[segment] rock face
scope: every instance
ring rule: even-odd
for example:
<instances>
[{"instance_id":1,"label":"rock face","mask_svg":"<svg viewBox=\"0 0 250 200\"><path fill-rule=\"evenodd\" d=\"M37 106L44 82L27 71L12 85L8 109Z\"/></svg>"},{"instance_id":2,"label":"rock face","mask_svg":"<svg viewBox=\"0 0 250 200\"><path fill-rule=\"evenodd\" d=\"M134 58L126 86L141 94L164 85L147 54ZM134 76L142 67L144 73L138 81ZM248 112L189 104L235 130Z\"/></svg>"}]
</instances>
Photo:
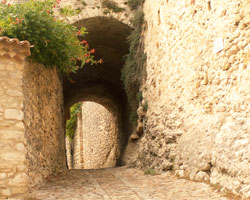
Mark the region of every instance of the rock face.
<instances>
[{"instance_id":1,"label":"rock face","mask_svg":"<svg viewBox=\"0 0 250 200\"><path fill-rule=\"evenodd\" d=\"M82 114L78 118L77 128L73 143L73 169L93 169L100 168L115 167L120 153L119 134L119 128L118 119L114 112L111 112L101 105L93 102L83 102L82 107Z\"/></svg>"},{"instance_id":2,"label":"rock face","mask_svg":"<svg viewBox=\"0 0 250 200\"><path fill-rule=\"evenodd\" d=\"M130 143L127 153L132 156L126 156L128 163L142 167L148 166L162 170L175 169L177 174L191 179L208 181L246 197L250 197L250 134L249 117L250 89L249 74L250 70L249 55L250 31L249 27L250 17L250 1L242 0L227 1L223 0L200 1L202 0L190 1L175 0L177 1L146 0L143 8L144 10L147 29L143 34L145 38L145 51L147 55L147 80L143 87L143 95L148 103L144 136L137 143ZM129 149L139 149L136 155L129 154Z\"/></svg>"},{"instance_id":3,"label":"rock face","mask_svg":"<svg viewBox=\"0 0 250 200\"><path fill-rule=\"evenodd\" d=\"M62 99L61 82L56 71L47 69L40 65L28 62L25 57L30 54L29 47L29 43L2 37L0 40L0 150L0 199L4 199L7 197L16 197L27 192L30 186L36 184L52 173L64 168L64 157L63 126L62 113L63 109Z\"/></svg>"}]
</instances>

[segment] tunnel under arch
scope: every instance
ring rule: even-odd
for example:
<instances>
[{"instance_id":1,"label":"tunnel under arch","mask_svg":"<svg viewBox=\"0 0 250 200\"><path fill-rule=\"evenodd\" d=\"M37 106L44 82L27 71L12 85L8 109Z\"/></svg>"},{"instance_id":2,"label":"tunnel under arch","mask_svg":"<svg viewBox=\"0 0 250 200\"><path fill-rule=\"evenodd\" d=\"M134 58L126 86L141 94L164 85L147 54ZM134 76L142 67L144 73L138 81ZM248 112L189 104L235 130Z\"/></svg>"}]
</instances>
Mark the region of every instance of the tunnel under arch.
<instances>
[{"instance_id":1,"label":"tunnel under arch","mask_svg":"<svg viewBox=\"0 0 250 200\"><path fill-rule=\"evenodd\" d=\"M116 113L110 110L106 109L106 107L98 103L91 101L82 101L84 102L79 102L81 106L80 111L77 117L77 127L74 136L73 140L66 138L67 165L69 169L91 169L108 168L117 166L117 162L120 154L120 145L119 140L121 131L119 129L119 118Z\"/></svg>"},{"instance_id":2,"label":"tunnel under arch","mask_svg":"<svg viewBox=\"0 0 250 200\"><path fill-rule=\"evenodd\" d=\"M69 108L75 103L83 101L91 101L99 104L103 106L108 110L114 113L119 117L120 136L121 156L128 139L129 128L128 111L128 104L126 95L121 78L121 69L124 64L124 55L128 54L129 44L127 38L131 32L131 27L118 21L119 20L109 17L102 17L98 16L80 20L74 23L77 28L86 27L88 32L88 34L83 38L88 42L91 49L93 48L96 50L95 59L101 59L104 61L102 64L92 65L87 64L75 74L70 75L74 81L74 83L70 82L67 77L64 77L63 82L65 113L67 119L69 116Z\"/></svg>"}]
</instances>

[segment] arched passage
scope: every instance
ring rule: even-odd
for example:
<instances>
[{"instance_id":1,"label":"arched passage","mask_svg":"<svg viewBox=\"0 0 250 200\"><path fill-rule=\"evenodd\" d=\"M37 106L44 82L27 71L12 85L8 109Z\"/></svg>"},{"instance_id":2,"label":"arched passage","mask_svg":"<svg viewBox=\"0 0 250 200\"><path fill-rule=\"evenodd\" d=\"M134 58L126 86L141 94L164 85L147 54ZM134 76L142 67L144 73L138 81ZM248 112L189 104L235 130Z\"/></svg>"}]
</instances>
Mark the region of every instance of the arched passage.
<instances>
[{"instance_id":1,"label":"arched passage","mask_svg":"<svg viewBox=\"0 0 250 200\"><path fill-rule=\"evenodd\" d=\"M81 107L77 117L77 127L74 136L73 141L66 137L66 141L67 163L69 169L93 169L113 167L117 166L117 161L120 154L119 133L121 132L119 129L119 118L117 114L106 108L100 104L93 102L89 101L86 101L76 104Z\"/></svg>"},{"instance_id":2,"label":"arched passage","mask_svg":"<svg viewBox=\"0 0 250 200\"><path fill-rule=\"evenodd\" d=\"M110 111L116 114L119 118L120 141L121 153L125 146L128 138L128 105L126 96L121 79L121 69L124 63L123 57L128 53L129 44L127 43L127 39L132 29L127 25L120 22L116 19L107 17L97 17L99 16L80 20L73 24L79 28L83 26L87 28L89 34L84 39L88 41L90 48L94 48L96 51L95 55L96 59L102 58L104 62L101 64L93 66L87 65L71 76L74 81L74 84L68 81L67 77L64 78L63 86L64 92L64 100L66 119L69 115L69 107L75 103L82 101L92 101L101 104Z\"/></svg>"}]
</instances>

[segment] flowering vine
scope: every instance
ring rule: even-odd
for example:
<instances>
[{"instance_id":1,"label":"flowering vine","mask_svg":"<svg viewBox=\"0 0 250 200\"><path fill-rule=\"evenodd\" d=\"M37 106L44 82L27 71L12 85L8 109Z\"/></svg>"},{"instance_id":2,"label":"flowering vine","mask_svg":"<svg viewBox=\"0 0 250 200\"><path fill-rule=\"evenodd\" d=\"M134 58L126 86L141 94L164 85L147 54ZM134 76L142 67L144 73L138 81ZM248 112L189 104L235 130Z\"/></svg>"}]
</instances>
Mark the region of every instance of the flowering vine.
<instances>
[{"instance_id":1,"label":"flowering vine","mask_svg":"<svg viewBox=\"0 0 250 200\"><path fill-rule=\"evenodd\" d=\"M31 54L30 59L42 64L47 68L56 67L62 72L68 74L76 71L87 63L93 64L102 63L102 60L95 60L94 57L95 49L89 49L89 46L86 40L79 41L79 36L83 37L87 34L87 30L83 26L79 31L77 28L58 19L54 15L53 9L60 7L60 0L42 0L44 1L31 0L21 4L14 4L16 5L7 4L7 0L3 0L0 4L0 36L7 36L11 38L17 38L20 40L27 40L34 46L31 50Z\"/></svg>"}]
</instances>

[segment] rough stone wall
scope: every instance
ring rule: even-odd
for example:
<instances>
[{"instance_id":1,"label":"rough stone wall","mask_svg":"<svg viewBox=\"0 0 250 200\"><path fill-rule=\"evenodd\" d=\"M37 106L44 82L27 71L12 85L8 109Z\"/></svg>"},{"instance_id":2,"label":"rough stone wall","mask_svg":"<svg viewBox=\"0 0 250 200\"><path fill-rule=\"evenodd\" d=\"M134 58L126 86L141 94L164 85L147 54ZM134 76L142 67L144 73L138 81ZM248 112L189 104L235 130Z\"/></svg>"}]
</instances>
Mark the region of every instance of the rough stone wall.
<instances>
[{"instance_id":1,"label":"rough stone wall","mask_svg":"<svg viewBox=\"0 0 250 200\"><path fill-rule=\"evenodd\" d=\"M83 134L82 117L81 113L78 117L77 122L77 127L75 135L74 133L73 147L74 151L73 152L73 165L74 169L82 169L84 168L83 159Z\"/></svg>"},{"instance_id":2,"label":"rough stone wall","mask_svg":"<svg viewBox=\"0 0 250 200\"><path fill-rule=\"evenodd\" d=\"M27 153L26 158L27 166L29 170L28 174L31 179L30 185L35 185L51 174L59 171L59 170L64 168L66 163L65 152L64 129L63 108L62 85L56 69L46 69L41 65L28 62L24 69L23 82L24 108L25 137L27 141Z\"/></svg>"},{"instance_id":3,"label":"rough stone wall","mask_svg":"<svg viewBox=\"0 0 250 200\"><path fill-rule=\"evenodd\" d=\"M145 0L144 10L147 29L143 34L145 38L145 51L147 55L147 80L142 88L144 97L148 102L149 106L145 120L145 134L138 142L128 144L139 151L129 162L137 166L144 167L148 166L162 170L175 169L177 174L195 180L205 180L230 190L236 194L240 194L246 197L250 197L250 137L249 114L250 92L249 72L250 68L249 62L250 32L249 26L250 20L250 2L245 0L235 0L231 1L221 0L197 0L193 1L173 0L164 1L160 0Z\"/></svg>"},{"instance_id":4,"label":"rough stone wall","mask_svg":"<svg viewBox=\"0 0 250 200\"><path fill-rule=\"evenodd\" d=\"M62 108L63 104L62 99L61 82L58 77L56 70L46 69L42 66L28 62L25 58L30 54L28 42L20 42L16 39L10 39L6 37L1 37L0 40L0 131L0 200L9 197L13 198L24 195L31 186L36 184L52 173L64 168L65 164L65 157L63 137L64 136L62 116Z\"/></svg>"},{"instance_id":5,"label":"rough stone wall","mask_svg":"<svg viewBox=\"0 0 250 200\"><path fill-rule=\"evenodd\" d=\"M93 102L83 102L82 109L82 115L78 119L78 126L74 140L74 168L80 169L81 168L89 169L98 168L113 167L115 166L120 152L119 139L119 135L118 120L116 115L108 110L101 105Z\"/></svg>"},{"instance_id":6,"label":"rough stone wall","mask_svg":"<svg viewBox=\"0 0 250 200\"><path fill-rule=\"evenodd\" d=\"M73 157L71 153L72 153L72 149L73 143L68 137L65 137L66 149L67 166L68 169L72 169L73 167Z\"/></svg>"}]
</instances>

